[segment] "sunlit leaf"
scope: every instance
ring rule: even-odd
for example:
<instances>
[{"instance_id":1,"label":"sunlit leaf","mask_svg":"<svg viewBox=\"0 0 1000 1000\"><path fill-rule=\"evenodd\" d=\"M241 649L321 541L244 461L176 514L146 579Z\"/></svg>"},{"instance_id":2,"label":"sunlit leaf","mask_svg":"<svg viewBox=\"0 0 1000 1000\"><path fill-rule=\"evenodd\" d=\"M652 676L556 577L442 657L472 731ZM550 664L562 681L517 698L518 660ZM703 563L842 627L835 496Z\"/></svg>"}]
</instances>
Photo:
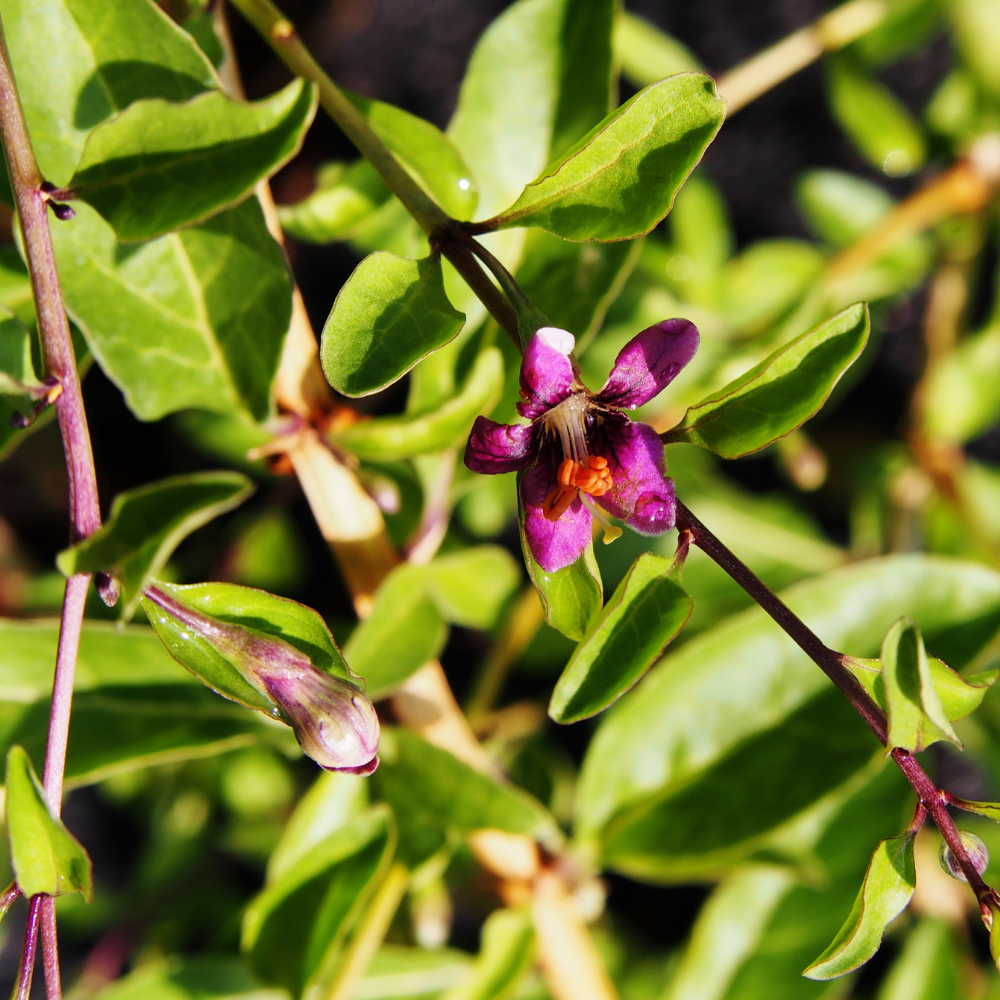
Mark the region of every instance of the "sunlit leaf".
<instances>
[{"instance_id":1,"label":"sunlit leaf","mask_svg":"<svg viewBox=\"0 0 1000 1000\"><path fill-rule=\"evenodd\" d=\"M490 914L482 928L480 951L465 980L446 994L443 1000L489 1000L511 996L521 978L531 966L535 952L535 933L528 910L500 909Z\"/></svg>"}]
</instances>

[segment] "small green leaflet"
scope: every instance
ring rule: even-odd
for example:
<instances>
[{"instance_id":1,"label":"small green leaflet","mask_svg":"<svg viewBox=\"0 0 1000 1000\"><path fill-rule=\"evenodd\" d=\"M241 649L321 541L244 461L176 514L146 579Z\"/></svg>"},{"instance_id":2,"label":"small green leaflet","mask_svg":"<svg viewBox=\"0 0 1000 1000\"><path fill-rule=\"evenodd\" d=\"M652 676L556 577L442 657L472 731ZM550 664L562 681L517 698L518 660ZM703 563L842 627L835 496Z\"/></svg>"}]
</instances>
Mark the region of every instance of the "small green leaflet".
<instances>
[{"instance_id":1,"label":"small green leaflet","mask_svg":"<svg viewBox=\"0 0 1000 1000\"><path fill-rule=\"evenodd\" d=\"M351 424L330 434L333 443L364 461L387 462L440 451L463 444L477 415L490 412L498 401L504 383L504 368L502 353L496 347L488 347L480 354L458 393L436 409L424 413L377 417Z\"/></svg>"},{"instance_id":2,"label":"small green leaflet","mask_svg":"<svg viewBox=\"0 0 1000 1000\"><path fill-rule=\"evenodd\" d=\"M14 745L7 754L6 785L6 819L12 866L21 892L29 898L40 893L56 896L79 891L89 903L92 896L92 879L91 862L85 850L51 811L27 753L22 747Z\"/></svg>"},{"instance_id":3,"label":"small green leaflet","mask_svg":"<svg viewBox=\"0 0 1000 1000\"><path fill-rule=\"evenodd\" d=\"M465 316L453 307L445 294L440 259L434 256L415 261L381 250L366 257L358 266L338 294L322 333L321 359L324 372L331 385L343 394L355 397L371 394L396 381L426 355L450 342L458 334L465 322Z\"/></svg>"},{"instance_id":4,"label":"small green leaflet","mask_svg":"<svg viewBox=\"0 0 1000 1000\"><path fill-rule=\"evenodd\" d=\"M121 613L124 621L132 617L144 588L163 568L175 549L184 538L219 515L236 507L253 492L253 484L245 475L235 472L215 472L176 476L121 494L115 498L107 523L94 534L59 554L57 566L67 577L79 573L108 572L121 582L124 599Z\"/></svg>"},{"instance_id":5,"label":"small green leaflet","mask_svg":"<svg viewBox=\"0 0 1000 1000\"><path fill-rule=\"evenodd\" d=\"M478 201L477 189L469 169L456 147L436 126L421 118L392 105L345 91L348 98L362 114L369 125L390 150L395 153L423 187L451 217L461 220L470 219Z\"/></svg>"},{"instance_id":6,"label":"small green leaflet","mask_svg":"<svg viewBox=\"0 0 1000 1000\"><path fill-rule=\"evenodd\" d=\"M218 90L203 94L180 106L161 99L138 101L91 132L69 186L74 196L89 203L111 224L120 241L142 241L161 236L177 228L200 222L249 196L257 182L270 176L296 154L318 106L316 87L299 78L270 98L253 103L236 102Z\"/></svg>"},{"instance_id":7,"label":"small green leaflet","mask_svg":"<svg viewBox=\"0 0 1000 1000\"><path fill-rule=\"evenodd\" d=\"M716 393L688 409L680 423L664 435L665 443L687 442L699 445L727 459L734 459L758 451L796 429L818 412L843 374L858 357L867 342L870 325L867 305L857 304L846 309L815 329L801 335Z\"/></svg>"},{"instance_id":8,"label":"small green leaflet","mask_svg":"<svg viewBox=\"0 0 1000 1000\"><path fill-rule=\"evenodd\" d=\"M901 835L881 841L871 858L864 880L851 912L843 926L828 948L802 974L815 981L833 979L857 968L869 960L879 948L886 926L904 910L912 897L916 882L913 854L913 834L908 831Z\"/></svg>"},{"instance_id":9,"label":"small green leaflet","mask_svg":"<svg viewBox=\"0 0 1000 1000\"><path fill-rule=\"evenodd\" d=\"M526 909L499 909L492 912L482 927L480 951L466 979L442 996L440 1000L493 1000L513 995L520 979L529 969L535 956L535 934L530 912Z\"/></svg>"},{"instance_id":10,"label":"small green leaflet","mask_svg":"<svg viewBox=\"0 0 1000 1000\"><path fill-rule=\"evenodd\" d=\"M692 612L693 604L680 583L682 562L645 552L637 558L574 653L554 688L548 709L550 717L561 723L571 723L596 714L606 708L639 680L667 645L681 630Z\"/></svg>"},{"instance_id":11,"label":"small green leaflet","mask_svg":"<svg viewBox=\"0 0 1000 1000\"><path fill-rule=\"evenodd\" d=\"M512 206L481 225L485 228L537 227L572 241L629 239L647 233L668 213L676 193L718 131L724 116L724 102L716 95L714 81L703 73L679 74L649 86L605 119L530 183Z\"/></svg>"},{"instance_id":12,"label":"small green leaflet","mask_svg":"<svg viewBox=\"0 0 1000 1000\"><path fill-rule=\"evenodd\" d=\"M886 635L881 652L882 674L887 706L888 724L887 752L899 746L912 753L920 752L936 741L947 740L962 748L962 744L953 729L936 690L920 630L910 619L902 618L895 622Z\"/></svg>"},{"instance_id":13,"label":"small green leaflet","mask_svg":"<svg viewBox=\"0 0 1000 1000\"><path fill-rule=\"evenodd\" d=\"M517 484L520 536L525 565L542 602L547 623L574 641L583 639L603 604L603 584L591 543L580 557L573 564L551 573L544 571L534 559L523 529L524 513L521 501L520 481L523 473L518 473Z\"/></svg>"}]
</instances>

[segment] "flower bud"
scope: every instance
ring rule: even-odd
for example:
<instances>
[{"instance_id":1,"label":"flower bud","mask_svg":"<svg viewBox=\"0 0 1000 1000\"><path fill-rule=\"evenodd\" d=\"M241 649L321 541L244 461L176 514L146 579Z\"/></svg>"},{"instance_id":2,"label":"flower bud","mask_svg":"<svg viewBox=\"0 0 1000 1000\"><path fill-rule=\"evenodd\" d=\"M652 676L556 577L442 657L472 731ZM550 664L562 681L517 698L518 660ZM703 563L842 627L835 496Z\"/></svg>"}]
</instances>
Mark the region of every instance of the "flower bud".
<instances>
[{"instance_id":1,"label":"flower bud","mask_svg":"<svg viewBox=\"0 0 1000 1000\"><path fill-rule=\"evenodd\" d=\"M341 770L359 774L371 774L378 765L379 722L373 706L362 690L348 680L317 668L307 655L278 637L235 623L205 615L155 586L146 589L145 597L160 607L215 650L252 686L267 697L293 729L302 751L327 770Z\"/></svg>"},{"instance_id":2,"label":"flower bud","mask_svg":"<svg viewBox=\"0 0 1000 1000\"><path fill-rule=\"evenodd\" d=\"M989 863L989 852L983 840L973 833L966 831L958 831L961 841L976 871L981 875L986 869ZM939 859L942 869L954 879L962 881L968 881L948 843L942 841L939 851Z\"/></svg>"}]
</instances>

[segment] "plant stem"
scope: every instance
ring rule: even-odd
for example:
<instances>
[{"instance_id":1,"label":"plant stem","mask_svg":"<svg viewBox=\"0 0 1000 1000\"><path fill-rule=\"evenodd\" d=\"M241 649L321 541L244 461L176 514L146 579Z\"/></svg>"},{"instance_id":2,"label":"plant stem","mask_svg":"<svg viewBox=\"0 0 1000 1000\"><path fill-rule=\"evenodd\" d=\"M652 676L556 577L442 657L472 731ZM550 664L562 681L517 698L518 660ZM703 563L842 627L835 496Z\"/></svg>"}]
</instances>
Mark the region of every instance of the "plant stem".
<instances>
[{"instance_id":1,"label":"plant stem","mask_svg":"<svg viewBox=\"0 0 1000 1000\"><path fill-rule=\"evenodd\" d=\"M887 742L887 721L884 714L844 665L842 655L826 646L806 624L679 501L677 505L677 524L679 531L690 533L691 540L708 555L745 590L827 675L848 699L884 746ZM948 844L982 907L999 899L993 890L985 884L970 859L947 807L947 795L936 786L911 754L897 747L890 754L917 794L919 802L929 811L943 837Z\"/></svg>"},{"instance_id":2,"label":"plant stem","mask_svg":"<svg viewBox=\"0 0 1000 1000\"><path fill-rule=\"evenodd\" d=\"M55 902L54 898L50 896L43 896L41 906L41 927L43 958L46 988L47 1000L62 1000L61 979L59 965L56 925Z\"/></svg>"},{"instance_id":3,"label":"plant stem","mask_svg":"<svg viewBox=\"0 0 1000 1000\"><path fill-rule=\"evenodd\" d=\"M39 895L31 899L25 928L22 948L16 980L11 996L11 1000L28 1000L31 989L35 961L41 905L43 896Z\"/></svg>"},{"instance_id":4,"label":"plant stem","mask_svg":"<svg viewBox=\"0 0 1000 1000\"><path fill-rule=\"evenodd\" d=\"M500 326L519 345L515 318L510 306L484 273L468 247L462 243L456 223L419 187L373 130L360 112L316 61L298 35L294 26L270 0L231 0L292 72L316 84L319 89L321 105L383 178L387 185L430 238L432 248L443 253L483 303Z\"/></svg>"},{"instance_id":5,"label":"plant stem","mask_svg":"<svg viewBox=\"0 0 1000 1000\"><path fill-rule=\"evenodd\" d=\"M101 524L95 468L80 382L49 229L47 199L23 113L3 29L0 22L0 131L19 220L31 283L46 374L57 378L60 391L54 402L62 438L69 484L70 538L75 541L93 533ZM76 663L89 575L76 575L66 582L53 688L43 782L48 803L55 814L60 814L64 769ZM32 898L18 982L25 997L30 989L40 908L45 910L45 949L46 979L50 1000L59 998L58 952L53 903Z\"/></svg>"}]
</instances>

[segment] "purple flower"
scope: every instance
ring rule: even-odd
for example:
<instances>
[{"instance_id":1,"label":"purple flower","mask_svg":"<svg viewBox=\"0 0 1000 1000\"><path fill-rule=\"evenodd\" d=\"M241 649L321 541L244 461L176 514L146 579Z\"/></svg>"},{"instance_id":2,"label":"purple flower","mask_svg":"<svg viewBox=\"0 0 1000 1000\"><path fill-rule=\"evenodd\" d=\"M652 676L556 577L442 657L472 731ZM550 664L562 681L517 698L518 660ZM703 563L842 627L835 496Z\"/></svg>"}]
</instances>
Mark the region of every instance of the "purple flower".
<instances>
[{"instance_id":1,"label":"purple flower","mask_svg":"<svg viewBox=\"0 0 1000 1000\"><path fill-rule=\"evenodd\" d=\"M154 585L146 588L145 597L167 612L208 645L240 674L249 684L269 698L291 726L304 753L325 769L365 775L372 773L378 765L379 722L374 708L363 691L348 680L316 667L308 656L279 637L204 614ZM168 647L184 666L193 669L191 663L181 657L168 643Z\"/></svg>"},{"instance_id":2,"label":"purple flower","mask_svg":"<svg viewBox=\"0 0 1000 1000\"><path fill-rule=\"evenodd\" d=\"M493 474L524 470L520 488L526 538L533 556L544 571L553 572L576 561L591 540L593 516L605 526L605 542L621 535L594 505L643 534L656 535L671 529L675 521L675 497L672 481L665 477L664 446L653 428L633 421L623 412L644 405L666 387L695 354L700 339L696 327L685 319L668 319L641 332L622 349L602 391L593 395L582 383L572 355L576 340L569 332L549 326L538 330L525 348L520 375L522 401L516 408L531 423L504 425L480 416L474 425L465 452L465 464L476 473Z\"/></svg>"}]
</instances>

